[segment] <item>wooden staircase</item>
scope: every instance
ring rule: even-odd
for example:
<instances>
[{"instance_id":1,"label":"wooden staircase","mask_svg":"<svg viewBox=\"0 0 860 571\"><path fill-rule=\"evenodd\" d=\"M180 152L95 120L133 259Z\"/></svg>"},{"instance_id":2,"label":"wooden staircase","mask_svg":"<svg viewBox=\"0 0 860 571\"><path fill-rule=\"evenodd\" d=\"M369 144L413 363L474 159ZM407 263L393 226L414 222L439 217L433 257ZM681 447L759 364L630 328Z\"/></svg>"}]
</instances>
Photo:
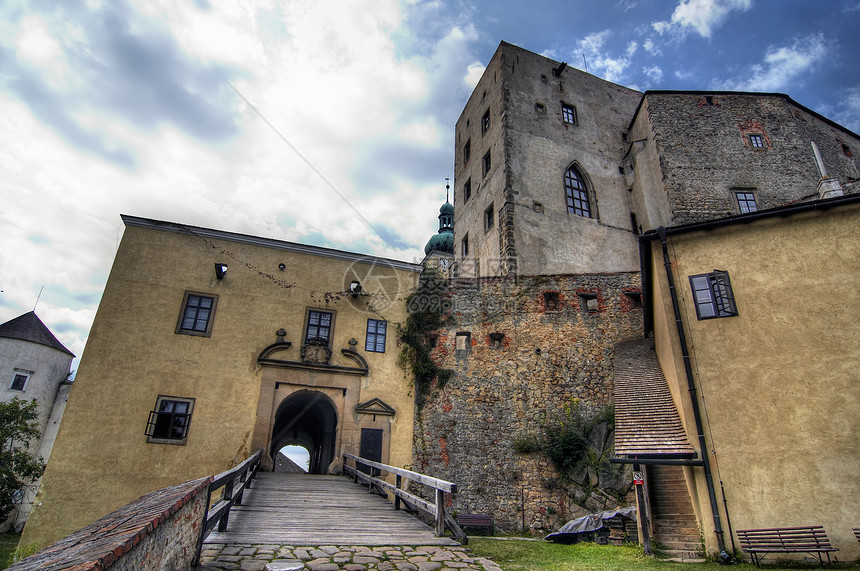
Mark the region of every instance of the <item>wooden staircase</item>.
<instances>
[{"instance_id":1,"label":"wooden staircase","mask_svg":"<svg viewBox=\"0 0 860 571\"><path fill-rule=\"evenodd\" d=\"M649 495L652 515L653 540L666 548L666 555L673 558L692 559L701 558L703 549L696 519L681 466L658 466L654 465L648 467Z\"/></svg>"}]
</instances>

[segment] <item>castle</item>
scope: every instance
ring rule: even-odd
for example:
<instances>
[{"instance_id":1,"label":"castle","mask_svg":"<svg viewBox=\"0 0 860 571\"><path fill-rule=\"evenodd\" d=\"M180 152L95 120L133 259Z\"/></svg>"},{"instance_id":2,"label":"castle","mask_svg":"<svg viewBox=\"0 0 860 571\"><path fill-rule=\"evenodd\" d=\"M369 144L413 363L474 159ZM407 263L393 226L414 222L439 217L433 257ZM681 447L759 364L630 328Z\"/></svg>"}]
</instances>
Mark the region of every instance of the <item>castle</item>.
<instances>
[{"instance_id":1,"label":"castle","mask_svg":"<svg viewBox=\"0 0 860 571\"><path fill-rule=\"evenodd\" d=\"M152 489L218 472L262 446L270 466L282 445L306 446L314 472L337 470L342 452L354 452L458 482L455 511L490 513L502 529L546 530L589 511L639 503L640 526L656 528L661 515L649 508L648 491L659 486L660 466L675 467L708 552L730 550L733 528L822 523L847 559L860 554L850 534L849 515L856 514L858 442L856 357L859 326L850 311L833 317L834 306L857 307L857 281L858 135L780 94L631 90L503 42L489 63L456 124L454 198L440 209L440 232L428 242L422 265L129 216L52 457L24 540L53 540ZM397 327L406 323L416 299L421 311L443 311L443 324L420 339L443 376L420 388L398 358ZM541 430L575 421L585 425L582 460L559 467L539 445ZM713 502L716 479L724 481L725 502ZM632 468L645 474L644 489L633 484ZM825 416L836 420L828 426L808 424Z\"/></svg>"}]
</instances>

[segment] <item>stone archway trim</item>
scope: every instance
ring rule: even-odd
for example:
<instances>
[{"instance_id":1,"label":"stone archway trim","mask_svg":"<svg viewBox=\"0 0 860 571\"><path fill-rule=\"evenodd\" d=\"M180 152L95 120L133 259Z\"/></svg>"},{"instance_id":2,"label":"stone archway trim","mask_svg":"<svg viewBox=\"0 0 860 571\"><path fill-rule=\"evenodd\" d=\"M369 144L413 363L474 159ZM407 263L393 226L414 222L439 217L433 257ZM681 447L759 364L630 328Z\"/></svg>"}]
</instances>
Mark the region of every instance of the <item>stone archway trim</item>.
<instances>
[{"instance_id":1,"label":"stone archway trim","mask_svg":"<svg viewBox=\"0 0 860 571\"><path fill-rule=\"evenodd\" d=\"M356 363L359 367L352 367L322 363L289 360L272 358L272 354L289 349L293 345L289 342L276 342L262 350L257 359L260 365L282 368L335 373L362 376L366 376L369 371L368 363L362 355L352 349L340 349L343 356Z\"/></svg>"}]
</instances>

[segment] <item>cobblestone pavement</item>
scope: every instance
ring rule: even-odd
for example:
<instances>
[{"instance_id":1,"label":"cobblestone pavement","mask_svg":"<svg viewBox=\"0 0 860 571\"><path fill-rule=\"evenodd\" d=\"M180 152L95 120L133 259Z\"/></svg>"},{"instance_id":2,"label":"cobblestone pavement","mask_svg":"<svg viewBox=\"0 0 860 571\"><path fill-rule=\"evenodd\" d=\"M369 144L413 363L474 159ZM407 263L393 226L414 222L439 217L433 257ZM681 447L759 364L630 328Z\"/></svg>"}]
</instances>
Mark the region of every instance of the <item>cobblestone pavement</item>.
<instances>
[{"instance_id":1,"label":"cobblestone pavement","mask_svg":"<svg viewBox=\"0 0 860 571\"><path fill-rule=\"evenodd\" d=\"M487 558L473 556L467 548L458 546L427 546L411 547L397 546L377 547L355 546L335 546L327 545L318 547L278 545L220 545L210 544L204 546L198 571L230 570L251 571L278 570L339 571L363 571L367 570L390 571L501 571L500 567Z\"/></svg>"}]
</instances>

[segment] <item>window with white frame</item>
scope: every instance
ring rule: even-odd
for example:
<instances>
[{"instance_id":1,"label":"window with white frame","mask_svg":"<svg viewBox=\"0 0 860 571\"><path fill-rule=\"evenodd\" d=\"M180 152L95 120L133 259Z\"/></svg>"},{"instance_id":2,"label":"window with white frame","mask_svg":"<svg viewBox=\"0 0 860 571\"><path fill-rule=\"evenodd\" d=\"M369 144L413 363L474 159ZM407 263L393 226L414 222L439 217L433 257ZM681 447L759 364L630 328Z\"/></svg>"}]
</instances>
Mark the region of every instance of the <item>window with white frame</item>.
<instances>
[{"instance_id":1,"label":"window with white frame","mask_svg":"<svg viewBox=\"0 0 860 571\"><path fill-rule=\"evenodd\" d=\"M25 391L31 375L33 374L32 371L26 371L16 368L11 382L9 388L11 390L24 392Z\"/></svg>"}]
</instances>

